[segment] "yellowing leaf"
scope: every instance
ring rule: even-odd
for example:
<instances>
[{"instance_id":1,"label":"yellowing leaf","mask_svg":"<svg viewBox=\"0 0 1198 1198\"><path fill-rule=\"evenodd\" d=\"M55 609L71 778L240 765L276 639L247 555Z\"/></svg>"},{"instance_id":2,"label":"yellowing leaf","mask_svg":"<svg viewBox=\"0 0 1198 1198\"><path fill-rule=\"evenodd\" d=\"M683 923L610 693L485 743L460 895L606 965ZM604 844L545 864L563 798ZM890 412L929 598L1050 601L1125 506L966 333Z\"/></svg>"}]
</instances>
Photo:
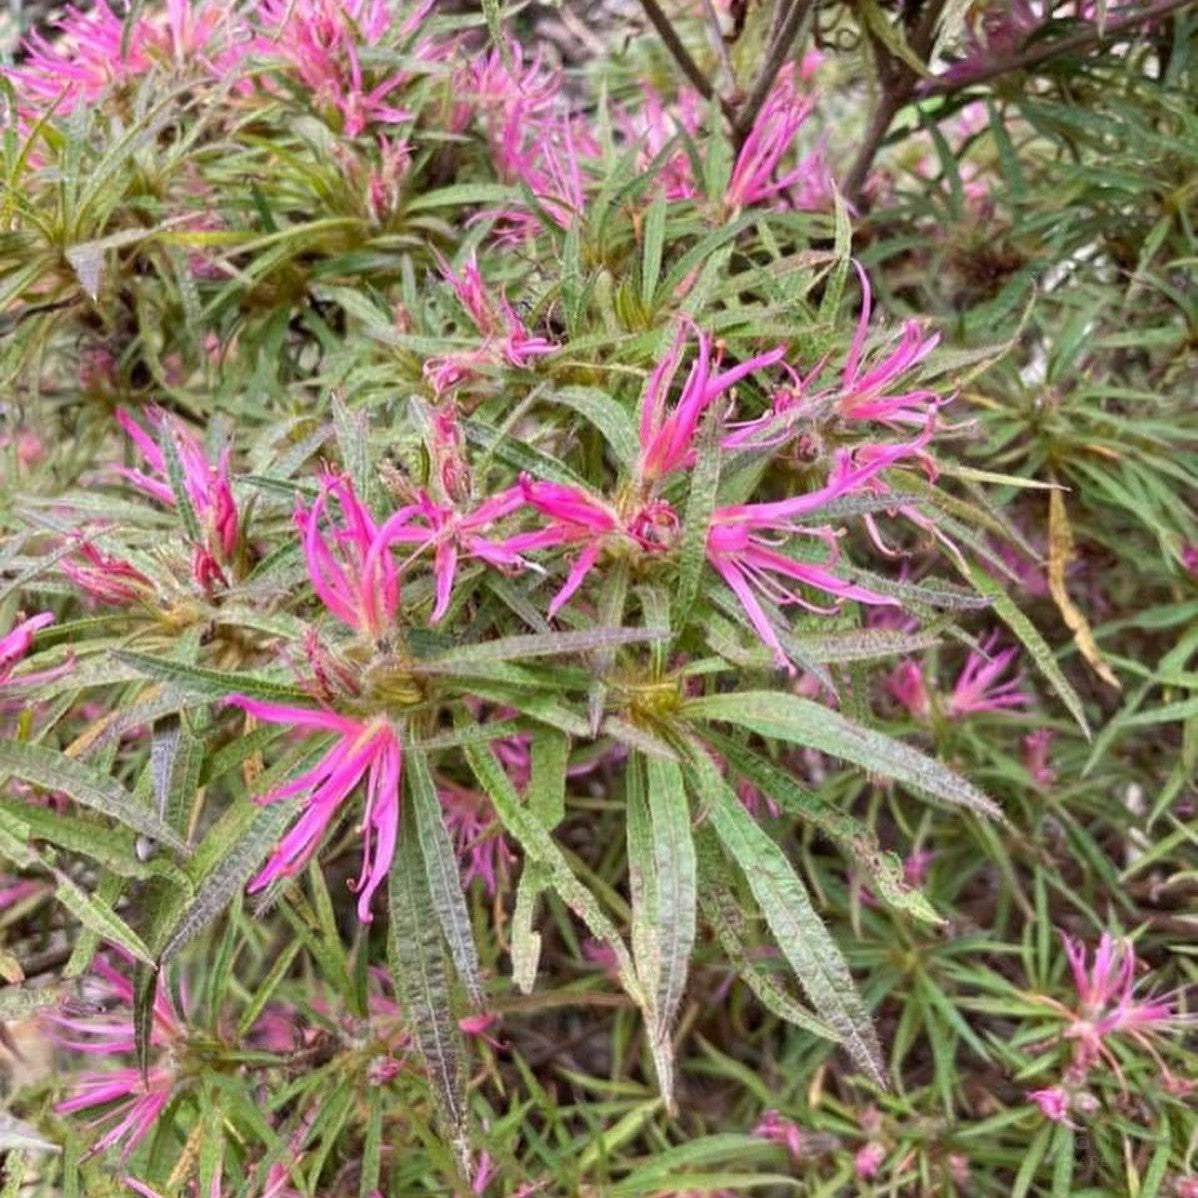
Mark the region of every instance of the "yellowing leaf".
<instances>
[{"instance_id":1,"label":"yellowing leaf","mask_svg":"<svg viewBox=\"0 0 1198 1198\"><path fill-rule=\"evenodd\" d=\"M1050 592L1082 656L1101 679L1117 690L1121 690L1121 684L1103 657L1084 613L1074 604L1066 588L1065 573L1076 554L1072 530L1065 507L1062 490L1054 488L1049 498L1048 584Z\"/></svg>"}]
</instances>

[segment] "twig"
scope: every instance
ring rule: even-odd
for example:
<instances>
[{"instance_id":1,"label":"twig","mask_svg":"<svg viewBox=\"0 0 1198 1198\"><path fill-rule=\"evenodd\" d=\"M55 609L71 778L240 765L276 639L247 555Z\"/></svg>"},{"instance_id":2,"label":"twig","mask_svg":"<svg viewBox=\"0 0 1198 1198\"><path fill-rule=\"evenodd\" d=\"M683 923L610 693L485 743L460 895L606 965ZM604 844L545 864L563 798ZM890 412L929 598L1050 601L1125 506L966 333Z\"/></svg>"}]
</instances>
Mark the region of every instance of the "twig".
<instances>
[{"instance_id":1,"label":"twig","mask_svg":"<svg viewBox=\"0 0 1198 1198\"><path fill-rule=\"evenodd\" d=\"M916 89L920 95L945 95L979 84L1012 71L1030 68L1058 55L1099 45L1112 40L1138 24L1147 23L1194 4L1194 0L1161 0L1148 8L1114 17L1109 17L1103 28L1094 27L1054 41L1042 42L1025 52L987 64L972 72L955 77L946 77L927 81Z\"/></svg>"},{"instance_id":2,"label":"twig","mask_svg":"<svg viewBox=\"0 0 1198 1198\"><path fill-rule=\"evenodd\" d=\"M734 138L739 149L751 130L775 80L788 58L795 39L808 12L812 6L812 0L793 0L791 6L780 22L776 21L774 34L767 48L765 63L748 97L737 112L733 124ZM781 12L780 8L775 11L775 16Z\"/></svg>"}]
</instances>

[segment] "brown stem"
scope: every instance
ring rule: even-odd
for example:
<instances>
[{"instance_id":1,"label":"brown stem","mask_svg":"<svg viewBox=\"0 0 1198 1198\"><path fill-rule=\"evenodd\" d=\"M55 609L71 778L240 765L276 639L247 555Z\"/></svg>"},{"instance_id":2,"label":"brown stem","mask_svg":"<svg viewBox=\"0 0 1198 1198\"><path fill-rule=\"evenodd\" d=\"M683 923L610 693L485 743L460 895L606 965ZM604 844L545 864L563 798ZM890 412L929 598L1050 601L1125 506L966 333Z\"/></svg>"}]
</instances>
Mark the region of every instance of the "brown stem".
<instances>
[{"instance_id":1,"label":"brown stem","mask_svg":"<svg viewBox=\"0 0 1198 1198\"><path fill-rule=\"evenodd\" d=\"M792 4L780 21L775 20L775 28L766 52L766 61L748 97L739 109L733 121L733 134L738 149L751 131L778 74L786 62L804 20L814 0L793 0ZM775 13L776 18L780 12L779 8Z\"/></svg>"},{"instance_id":2,"label":"brown stem","mask_svg":"<svg viewBox=\"0 0 1198 1198\"><path fill-rule=\"evenodd\" d=\"M696 62L680 38L670 19L655 0L640 0L643 9L671 55L692 84L704 99L710 100L718 96L713 84ZM730 107L723 97L717 97L726 114L731 119Z\"/></svg>"},{"instance_id":3,"label":"brown stem","mask_svg":"<svg viewBox=\"0 0 1198 1198\"><path fill-rule=\"evenodd\" d=\"M920 95L945 95L985 82L1012 71L1030 68L1061 54L1093 47L1115 39L1137 25L1155 20L1194 4L1194 0L1158 0L1158 2L1136 12L1110 17L1101 30L1096 25L1067 37L1040 43L1026 51L985 65L972 72L952 78L947 77L929 81L917 89Z\"/></svg>"}]
</instances>

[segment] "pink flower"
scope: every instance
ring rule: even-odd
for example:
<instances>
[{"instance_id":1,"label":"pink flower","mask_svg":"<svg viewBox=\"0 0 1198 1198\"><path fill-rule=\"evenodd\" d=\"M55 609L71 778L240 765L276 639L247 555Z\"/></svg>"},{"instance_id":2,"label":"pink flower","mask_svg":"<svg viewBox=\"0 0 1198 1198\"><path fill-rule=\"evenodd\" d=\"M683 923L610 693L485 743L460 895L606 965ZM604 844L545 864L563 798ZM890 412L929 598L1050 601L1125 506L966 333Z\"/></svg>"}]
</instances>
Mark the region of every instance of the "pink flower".
<instances>
[{"instance_id":1,"label":"pink flower","mask_svg":"<svg viewBox=\"0 0 1198 1198\"><path fill-rule=\"evenodd\" d=\"M972 650L949 698L948 711L949 718L958 719L968 715L1029 706L1033 700L1030 694L1019 689L1019 678L1013 678L1002 683L1001 677L1016 660L1019 652L1013 648L995 653L998 635L994 633L981 642L978 650Z\"/></svg>"},{"instance_id":2,"label":"pink flower","mask_svg":"<svg viewBox=\"0 0 1198 1198\"><path fill-rule=\"evenodd\" d=\"M551 602L548 611L551 618L572 597L598 562L601 554L609 543L621 543L643 552L659 552L673 544L678 528L677 516L670 504L662 500L647 501L626 512L597 497L572 486L550 482L534 482L523 476L519 482L525 501L552 521L547 527L509 537L502 545L503 550L519 554L538 549L583 543L584 548L571 567L566 580Z\"/></svg>"},{"instance_id":3,"label":"pink flower","mask_svg":"<svg viewBox=\"0 0 1198 1198\"><path fill-rule=\"evenodd\" d=\"M897 381L926 358L940 342L939 334L926 335L917 320L905 320L899 344L871 367L866 367L862 360L872 308L872 293L867 274L860 265L855 263L862 287L862 305L857 327L843 370L840 387L835 403L837 413L845 420L876 420L891 426L905 424L925 427L940 401L936 394L926 389L917 389L897 394L888 393Z\"/></svg>"},{"instance_id":4,"label":"pink flower","mask_svg":"<svg viewBox=\"0 0 1198 1198\"><path fill-rule=\"evenodd\" d=\"M192 575L202 584L215 580L227 585L221 565L232 562L238 539L238 515L232 491L229 470L230 447L226 446L214 467L207 459L197 439L178 421L152 409L149 415L152 424L172 439L182 468L184 488L189 502L201 526L203 541L195 546ZM141 490L168 506L175 506L176 500L161 447L132 418L126 410L118 408L115 418L134 442L157 477L152 477L138 470L119 467L119 472Z\"/></svg>"},{"instance_id":5,"label":"pink flower","mask_svg":"<svg viewBox=\"0 0 1198 1198\"><path fill-rule=\"evenodd\" d=\"M258 49L289 62L318 105L332 109L341 116L341 131L348 137L358 137L371 124L392 124L410 119L411 113L389 101L392 93L408 82L408 72L379 73L370 84L366 80L360 49L377 45L392 27L392 6L381 0L265 0L260 9L265 23L273 28L272 37L258 41ZM433 2L428 0L410 13L400 28L400 34L414 33ZM425 45L416 57L435 57L437 51Z\"/></svg>"},{"instance_id":6,"label":"pink flower","mask_svg":"<svg viewBox=\"0 0 1198 1198\"><path fill-rule=\"evenodd\" d=\"M797 1123L781 1115L779 1111L771 1109L764 1112L761 1119L751 1132L753 1136L784 1148L795 1161L802 1159L808 1153L807 1135Z\"/></svg>"},{"instance_id":7,"label":"pink flower","mask_svg":"<svg viewBox=\"0 0 1198 1198\"><path fill-rule=\"evenodd\" d=\"M226 50L234 46L244 32L232 8L224 3L193 3L189 0L167 0L164 12L147 9L137 17L127 37L123 20L104 1L88 9L70 8L55 22L57 29L51 38L35 31L25 40L23 65L3 71L17 86L18 94L39 106L54 104L64 116L83 105L98 102L113 84L145 75L160 61L180 65L204 60L220 30Z\"/></svg>"},{"instance_id":8,"label":"pink flower","mask_svg":"<svg viewBox=\"0 0 1198 1198\"><path fill-rule=\"evenodd\" d=\"M126 561L104 553L88 542L80 541L76 550L84 561L65 559L59 563L59 568L78 590L102 603L118 607L148 601L155 592L155 586L146 576Z\"/></svg>"},{"instance_id":9,"label":"pink flower","mask_svg":"<svg viewBox=\"0 0 1198 1198\"><path fill-rule=\"evenodd\" d=\"M837 603L845 599L871 604L896 605L896 600L839 578L832 571L838 556L833 529L800 523L800 518L811 515L834 500L862 488L875 474L912 451L912 445L887 446L864 465L856 465L850 452L842 450L826 486L816 491L771 503L748 504L719 508L714 511L707 542L708 561L738 598L752 626L773 651L779 666L794 672L771 621L758 598L758 593L778 606L797 605L823 611L788 584L796 582L832 595ZM804 561L784 555L767 534L816 536L829 546L829 557L822 563Z\"/></svg>"},{"instance_id":10,"label":"pink flower","mask_svg":"<svg viewBox=\"0 0 1198 1198\"><path fill-rule=\"evenodd\" d=\"M1075 1064L1083 1068L1090 1068L1100 1056L1113 1061L1104 1041L1108 1035L1125 1035L1150 1050L1147 1034L1179 1028L1192 1020L1175 1014L1171 1002L1165 999L1140 999L1135 996L1137 959L1132 941L1126 939L1116 940L1104 932L1088 964L1085 944L1061 935L1078 998L1078 1005L1065 1037L1075 1040Z\"/></svg>"},{"instance_id":11,"label":"pink flower","mask_svg":"<svg viewBox=\"0 0 1198 1198\"><path fill-rule=\"evenodd\" d=\"M154 997L150 1030L150 1045L163 1053L163 1061L151 1067L144 1079L139 1069L131 1068L84 1072L75 1079L73 1095L56 1106L57 1113L69 1114L116 1102L115 1110L97 1120L97 1124L116 1114L121 1117L91 1148L95 1154L121 1143L121 1159L126 1159L141 1140L151 1131L174 1092L176 1079L169 1055L183 1038L186 1030L166 991L159 985ZM104 985L105 997L120 1004L127 1012L84 1018L65 1015L47 1016L51 1034L61 1048L91 1056L131 1054L136 1049L132 1010L134 995L132 983L102 959L94 966Z\"/></svg>"},{"instance_id":12,"label":"pink flower","mask_svg":"<svg viewBox=\"0 0 1198 1198\"><path fill-rule=\"evenodd\" d=\"M967 26L966 41L962 57L938 77L943 80L967 79L977 70L991 63L1008 57L1017 52L1043 22L1030 0L1002 0L998 3L985 3L973 7Z\"/></svg>"},{"instance_id":13,"label":"pink flower","mask_svg":"<svg viewBox=\"0 0 1198 1198\"><path fill-rule=\"evenodd\" d=\"M736 159L724 198L725 209L732 211L754 204L775 200L796 184L809 184L815 162L801 158L796 167L778 177L780 163L791 147L800 128L812 110L812 100L796 93L793 64L789 64L778 74L769 98L763 106Z\"/></svg>"},{"instance_id":14,"label":"pink flower","mask_svg":"<svg viewBox=\"0 0 1198 1198\"><path fill-rule=\"evenodd\" d=\"M896 666L887 679L886 686L891 695L918 719L925 720L931 715L932 707L931 698L926 685L923 671L919 664L910 659L905 659Z\"/></svg>"},{"instance_id":15,"label":"pink flower","mask_svg":"<svg viewBox=\"0 0 1198 1198\"><path fill-rule=\"evenodd\" d=\"M423 370L438 396L471 374L477 367L504 361L519 369L527 369L535 358L555 352L559 347L546 339L532 335L504 295L494 298L489 294L473 254L456 274L448 263L441 259L440 270L483 338L482 344L475 349L429 358Z\"/></svg>"},{"instance_id":16,"label":"pink flower","mask_svg":"<svg viewBox=\"0 0 1198 1198\"><path fill-rule=\"evenodd\" d=\"M875 421L893 429L908 426L921 427L929 437L942 398L925 388L898 389L899 380L932 353L939 341L939 334L925 334L918 321L906 320L899 343L869 365L864 358L872 307L872 292L866 272L855 262L862 286L862 307L838 382L812 389L814 381L820 376L828 359L820 360L805 379L786 366L792 385L775 390L772 410L758 419L736 424L722 442L726 448L754 447L767 448L783 444L801 418L817 419L833 413L844 421Z\"/></svg>"},{"instance_id":17,"label":"pink flower","mask_svg":"<svg viewBox=\"0 0 1198 1198\"><path fill-rule=\"evenodd\" d=\"M400 602L399 572L390 551L390 544L365 506L358 499L349 480L329 474L323 477L320 493L309 509L298 501L295 514L312 585L325 607L335 616L363 636L377 641L384 638L395 618ZM333 524L330 499L335 500L340 511L340 523ZM328 529L322 531L322 517L327 517Z\"/></svg>"},{"instance_id":18,"label":"pink flower","mask_svg":"<svg viewBox=\"0 0 1198 1198\"><path fill-rule=\"evenodd\" d=\"M337 733L338 739L315 766L261 798L262 803L302 794L307 795L304 812L279 845L265 867L249 884L250 891L260 890L278 878L297 874L311 857L340 806L365 776L366 780L366 805L360 829L364 837L362 869L354 888L359 893L358 914L363 923L371 922L371 898L386 876L394 855L399 815L402 746L392 723L380 715L364 722L323 709L310 709L262 702L235 695L227 701L263 721L306 730Z\"/></svg>"},{"instance_id":19,"label":"pink flower","mask_svg":"<svg viewBox=\"0 0 1198 1198\"><path fill-rule=\"evenodd\" d=\"M472 512L462 514L450 505L435 504L424 492L419 496L417 504L402 509L387 520L380 530L379 538L389 544L406 544L433 549L436 599L430 622L437 623L448 609L459 560L462 555L476 558L501 569L511 569L525 564L520 556L503 545L480 535L497 522L524 506L524 497L519 487L514 487L483 502Z\"/></svg>"},{"instance_id":20,"label":"pink flower","mask_svg":"<svg viewBox=\"0 0 1198 1198\"><path fill-rule=\"evenodd\" d=\"M638 147L638 166L645 171L665 151L667 146L680 132L693 139L699 135L703 120L703 101L697 92L690 88L682 88L667 105L658 92L643 82L640 103L630 108L617 109L616 120L628 145ZM690 156L683 145L678 145L663 165L659 165L655 184L670 201L699 199L700 190L695 178Z\"/></svg>"},{"instance_id":21,"label":"pink flower","mask_svg":"<svg viewBox=\"0 0 1198 1198\"><path fill-rule=\"evenodd\" d=\"M785 352L782 345L712 377L711 337L697 329L698 351L674 410L666 414L667 395L680 361L687 334L683 324L665 356L650 375L642 402L640 432L641 451L637 474L641 484L651 484L665 475L693 464L695 456L694 441L700 418L712 402L750 374L781 361Z\"/></svg>"},{"instance_id":22,"label":"pink flower","mask_svg":"<svg viewBox=\"0 0 1198 1198\"><path fill-rule=\"evenodd\" d=\"M54 614L49 612L42 612L21 621L8 633L0 638L0 685L10 680L14 668L32 647L35 635L39 630L54 622ZM36 682L62 673L65 667L60 666L52 670L36 672L15 680L23 683Z\"/></svg>"},{"instance_id":23,"label":"pink flower","mask_svg":"<svg viewBox=\"0 0 1198 1198\"><path fill-rule=\"evenodd\" d=\"M876 1178L886 1158L886 1149L880 1142L871 1141L860 1148L854 1156L854 1170L857 1177L862 1180L871 1180Z\"/></svg>"},{"instance_id":24,"label":"pink flower","mask_svg":"<svg viewBox=\"0 0 1198 1198\"><path fill-rule=\"evenodd\" d=\"M1040 786L1051 786L1056 780L1057 776L1049 761L1049 750L1055 734L1051 729L1044 728L1028 734L1022 739L1024 766L1034 781Z\"/></svg>"},{"instance_id":25,"label":"pink flower","mask_svg":"<svg viewBox=\"0 0 1198 1198\"><path fill-rule=\"evenodd\" d=\"M494 897L498 886L497 877L516 860L503 835L502 827L489 801L484 794L452 784L443 784L439 789L443 815L463 867L462 876L463 885L468 886L474 879L481 879L487 896Z\"/></svg>"},{"instance_id":26,"label":"pink flower","mask_svg":"<svg viewBox=\"0 0 1198 1198\"><path fill-rule=\"evenodd\" d=\"M1036 1103L1044 1117L1054 1122L1069 1125L1070 1101L1069 1093L1061 1086L1052 1087L1030 1092L1027 1096Z\"/></svg>"}]
</instances>

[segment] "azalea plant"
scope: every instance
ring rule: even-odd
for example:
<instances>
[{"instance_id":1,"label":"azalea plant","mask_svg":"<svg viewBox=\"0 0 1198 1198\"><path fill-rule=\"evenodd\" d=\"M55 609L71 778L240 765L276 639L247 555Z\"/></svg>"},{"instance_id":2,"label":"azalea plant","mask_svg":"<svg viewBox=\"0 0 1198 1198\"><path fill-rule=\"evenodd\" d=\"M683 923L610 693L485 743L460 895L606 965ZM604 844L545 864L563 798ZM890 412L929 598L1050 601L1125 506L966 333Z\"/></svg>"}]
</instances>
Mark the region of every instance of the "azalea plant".
<instances>
[{"instance_id":1,"label":"azalea plant","mask_svg":"<svg viewBox=\"0 0 1198 1198\"><path fill-rule=\"evenodd\" d=\"M1194 14L1173 3L658 5L578 55L549 36L556 15L386 0L168 3L70 10L24 37L4 70L0 376L4 386L0 704L1 1017L15 1085L4 1192L222 1196L467 1194L1018 1193L1194 1194L1189 959L1178 947L1193 870L1195 439L1186 381L1193 373Z\"/></svg>"}]
</instances>

